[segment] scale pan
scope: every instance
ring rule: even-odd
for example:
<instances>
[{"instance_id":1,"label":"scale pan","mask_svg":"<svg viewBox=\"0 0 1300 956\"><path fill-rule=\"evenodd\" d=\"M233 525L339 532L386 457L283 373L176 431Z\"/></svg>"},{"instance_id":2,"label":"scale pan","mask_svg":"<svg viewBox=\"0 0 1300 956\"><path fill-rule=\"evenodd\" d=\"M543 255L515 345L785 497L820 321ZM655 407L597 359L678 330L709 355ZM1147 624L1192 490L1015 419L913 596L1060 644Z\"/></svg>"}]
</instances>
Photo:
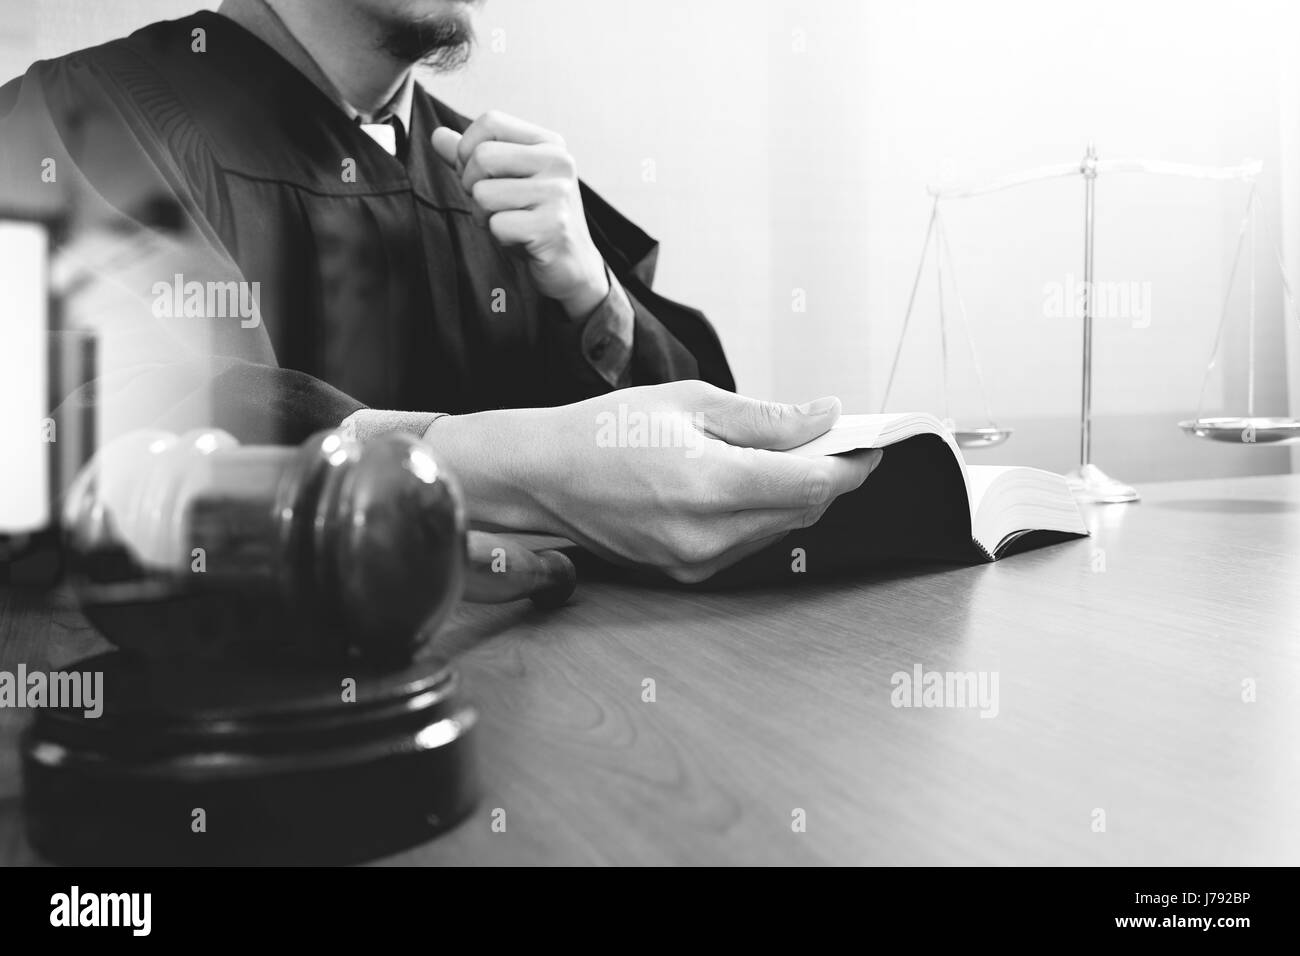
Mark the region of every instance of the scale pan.
<instances>
[{"instance_id":1,"label":"scale pan","mask_svg":"<svg viewBox=\"0 0 1300 956\"><path fill-rule=\"evenodd\" d=\"M1208 440L1238 444L1266 444L1289 443L1300 441L1300 420L1280 417L1214 417L1188 420L1179 423L1179 428L1189 435Z\"/></svg>"},{"instance_id":2,"label":"scale pan","mask_svg":"<svg viewBox=\"0 0 1300 956\"><path fill-rule=\"evenodd\" d=\"M1012 435L1012 429L992 426L970 428L955 426L951 430L955 440L959 447L966 448L981 448L992 447L1002 444Z\"/></svg>"}]
</instances>

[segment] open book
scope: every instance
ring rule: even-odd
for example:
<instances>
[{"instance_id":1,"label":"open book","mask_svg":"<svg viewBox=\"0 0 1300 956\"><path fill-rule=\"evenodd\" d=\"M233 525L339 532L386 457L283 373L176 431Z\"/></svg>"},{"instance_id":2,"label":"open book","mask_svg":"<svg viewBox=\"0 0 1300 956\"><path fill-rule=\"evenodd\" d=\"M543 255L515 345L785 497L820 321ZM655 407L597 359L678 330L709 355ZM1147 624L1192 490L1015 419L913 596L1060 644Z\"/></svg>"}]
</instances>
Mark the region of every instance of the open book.
<instances>
[{"instance_id":1,"label":"open book","mask_svg":"<svg viewBox=\"0 0 1300 956\"><path fill-rule=\"evenodd\" d=\"M970 564L993 561L1010 554L1089 533L1065 479L1058 474L1027 467L967 465L953 437L938 419L925 413L843 415L828 433L785 453L809 457L840 454L864 448L886 448L882 462L860 488L837 499L814 526L789 533L784 539L720 572L699 587L710 588L786 582L796 578L923 560ZM517 535L531 548L561 547L591 570L610 568L566 540L542 535Z\"/></svg>"},{"instance_id":2,"label":"open book","mask_svg":"<svg viewBox=\"0 0 1300 956\"><path fill-rule=\"evenodd\" d=\"M811 574L913 559L969 563L993 561L1015 552L1089 533L1064 477L1050 472L1026 467L967 465L953 437L937 418L926 414L843 415L828 433L787 453L805 456L834 455L867 448L885 448L883 460L862 487L837 499L815 526L792 533L777 544L745 560L711 580L710 585L789 579L798 547L807 572Z\"/></svg>"}]
</instances>

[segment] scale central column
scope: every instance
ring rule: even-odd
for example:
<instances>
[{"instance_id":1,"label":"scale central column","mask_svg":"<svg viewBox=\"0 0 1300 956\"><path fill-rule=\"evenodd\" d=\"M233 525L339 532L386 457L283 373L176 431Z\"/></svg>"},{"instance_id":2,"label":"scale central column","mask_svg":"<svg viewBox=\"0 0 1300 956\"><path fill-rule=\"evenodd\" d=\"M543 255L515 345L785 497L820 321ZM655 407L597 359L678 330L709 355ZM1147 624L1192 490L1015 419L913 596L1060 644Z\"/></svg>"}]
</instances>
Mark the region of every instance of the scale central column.
<instances>
[{"instance_id":1,"label":"scale central column","mask_svg":"<svg viewBox=\"0 0 1300 956\"><path fill-rule=\"evenodd\" d=\"M1095 184L1097 175L1097 157L1094 144L1090 143L1080 169L1085 181L1085 195L1082 360L1081 416L1080 437L1080 467L1066 477L1077 499L1082 501L1106 503L1123 503L1137 501L1140 497L1136 489L1108 476L1091 461L1092 368L1094 289Z\"/></svg>"},{"instance_id":2,"label":"scale central column","mask_svg":"<svg viewBox=\"0 0 1300 956\"><path fill-rule=\"evenodd\" d=\"M1091 462L1091 366L1094 297L1093 292L1094 270L1094 244L1096 157L1094 145L1090 143L1082 167L1085 184L1085 244L1084 249L1082 383L1081 407L1080 466L1085 467Z\"/></svg>"}]
</instances>

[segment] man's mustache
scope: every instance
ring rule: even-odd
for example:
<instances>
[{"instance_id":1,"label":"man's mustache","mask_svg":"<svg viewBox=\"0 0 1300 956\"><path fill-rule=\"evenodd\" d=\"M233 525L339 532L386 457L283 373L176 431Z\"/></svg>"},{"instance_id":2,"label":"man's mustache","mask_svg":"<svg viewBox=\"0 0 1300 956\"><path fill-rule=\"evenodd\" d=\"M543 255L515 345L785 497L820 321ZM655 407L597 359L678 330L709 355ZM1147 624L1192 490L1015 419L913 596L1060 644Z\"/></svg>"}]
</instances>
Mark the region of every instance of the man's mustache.
<instances>
[{"instance_id":1,"label":"man's mustache","mask_svg":"<svg viewBox=\"0 0 1300 956\"><path fill-rule=\"evenodd\" d=\"M473 26L468 10L476 5L475 0L456 0L465 10L448 13L444 12L415 19L391 23L382 36L381 47L399 61L413 64L420 63L441 71L449 71L463 66L471 54L475 37Z\"/></svg>"}]
</instances>

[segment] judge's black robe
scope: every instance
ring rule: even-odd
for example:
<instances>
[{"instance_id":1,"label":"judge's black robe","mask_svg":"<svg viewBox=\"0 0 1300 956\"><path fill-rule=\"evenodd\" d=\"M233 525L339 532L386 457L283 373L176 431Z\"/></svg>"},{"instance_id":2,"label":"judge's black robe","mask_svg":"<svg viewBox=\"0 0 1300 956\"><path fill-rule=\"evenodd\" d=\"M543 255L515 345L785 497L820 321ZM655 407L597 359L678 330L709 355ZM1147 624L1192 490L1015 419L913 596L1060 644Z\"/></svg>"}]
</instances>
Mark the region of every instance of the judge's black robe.
<instances>
[{"instance_id":1,"label":"judge's black robe","mask_svg":"<svg viewBox=\"0 0 1300 956\"><path fill-rule=\"evenodd\" d=\"M122 40L34 65L25 76L0 88L0 209L71 216L73 233L125 223L156 231L172 215L166 235L148 245L154 266L109 277L130 289L138 305L112 315L115 360L96 390L102 403L124 394L130 424L177 428L203 424L224 427L246 442L296 442L364 407L448 412L567 403L610 390L581 354L581 324L567 322L558 304L538 294L521 259L501 249L474 216L457 178L433 153L429 135L440 124L462 131L468 122L417 87L405 161L390 156L304 76L258 39L223 16L202 13L147 27ZM592 238L633 303L636 321L631 384L700 378L731 390L735 385L718 338L704 316L651 290L658 244L584 185L582 195ZM259 283L261 323L249 329L235 317L159 316L156 282L171 283L176 275L203 282Z\"/></svg>"}]
</instances>

